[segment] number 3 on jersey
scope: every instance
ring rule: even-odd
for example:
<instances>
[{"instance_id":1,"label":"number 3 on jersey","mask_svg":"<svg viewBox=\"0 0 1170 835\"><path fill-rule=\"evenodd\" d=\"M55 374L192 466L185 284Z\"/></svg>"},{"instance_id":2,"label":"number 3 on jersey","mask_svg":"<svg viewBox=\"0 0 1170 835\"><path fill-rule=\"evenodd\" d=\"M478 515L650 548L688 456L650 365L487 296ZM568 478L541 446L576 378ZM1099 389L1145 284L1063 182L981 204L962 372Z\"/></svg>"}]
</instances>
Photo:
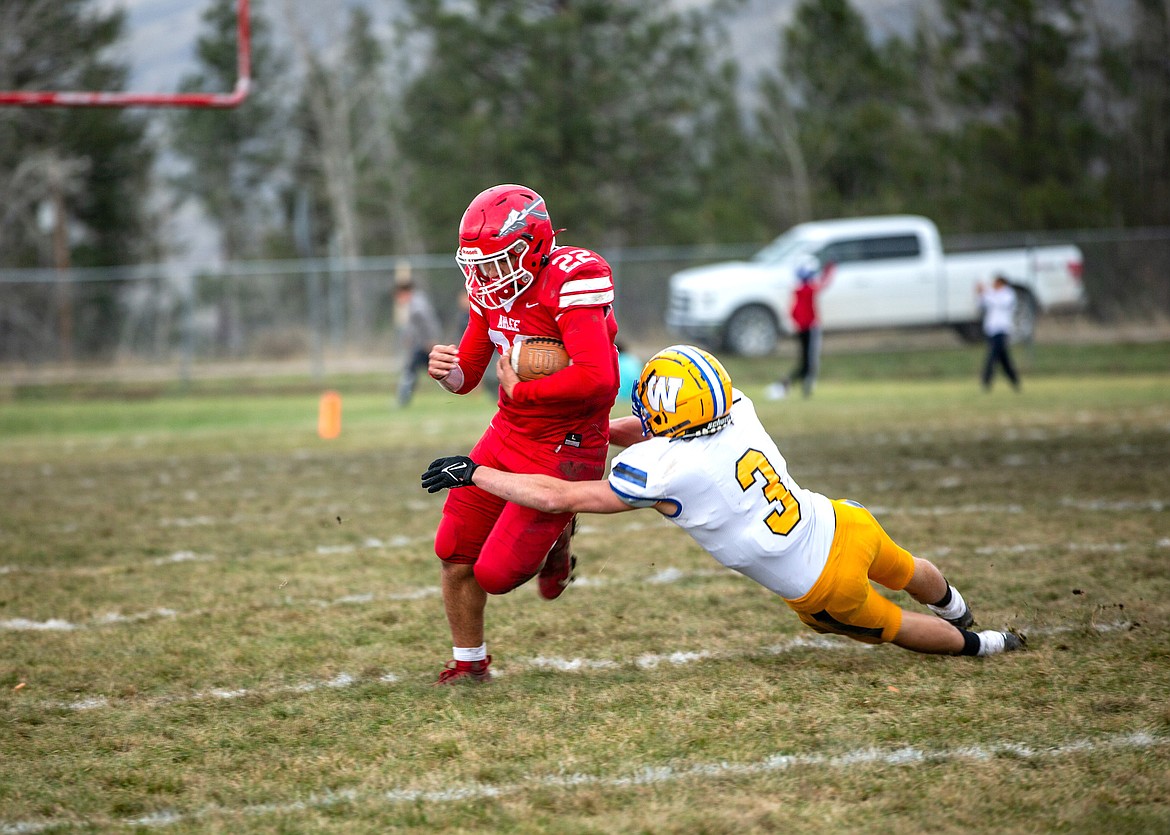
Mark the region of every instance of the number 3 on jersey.
<instances>
[{"instance_id":1,"label":"number 3 on jersey","mask_svg":"<svg viewBox=\"0 0 1170 835\"><path fill-rule=\"evenodd\" d=\"M781 511L773 508L764 521L774 534L784 536L790 533L801 519L799 503L781 480L775 469L762 452L750 448L736 463L736 476L742 490L746 492L755 484L757 474L763 478L764 483L762 487L765 498L771 503L780 505Z\"/></svg>"}]
</instances>

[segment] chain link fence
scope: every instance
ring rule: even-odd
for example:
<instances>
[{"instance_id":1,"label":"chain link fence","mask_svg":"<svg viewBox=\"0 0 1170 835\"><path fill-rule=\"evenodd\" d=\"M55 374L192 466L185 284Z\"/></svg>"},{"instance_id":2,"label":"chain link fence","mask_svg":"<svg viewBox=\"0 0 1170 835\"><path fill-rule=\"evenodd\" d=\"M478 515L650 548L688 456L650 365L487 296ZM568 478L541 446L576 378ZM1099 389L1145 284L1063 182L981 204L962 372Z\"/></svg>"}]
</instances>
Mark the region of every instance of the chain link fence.
<instances>
[{"instance_id":1,"label":"chain link fence","mask_svg":"<svg viewBox=\"0 0 1170 835\"><path fill-rule=\"evenodd\" d=\"M367 359L391 368L396 348L393 327L393 290L396 272L406 269L430 292L452 342L457 340L462 280L450 254L342 261L329 259L235 263L204 269L168 264L73 270L0 270L0 369L34 369L72 365L165 368L186 379L200 363L271 361L299 363L317 378L341 365ZM1083 278L1089 301L1087 316L1106 325L1170 316L1170 228L948 238L944 243L950 252L1072 242L1084 253ZM689 266L750 257L758 245L630 248L602 252L613 268L617 293L615 307L624 341L656 345L670 340L663 323L670 274Z\"/></svg>"}]
</instances>

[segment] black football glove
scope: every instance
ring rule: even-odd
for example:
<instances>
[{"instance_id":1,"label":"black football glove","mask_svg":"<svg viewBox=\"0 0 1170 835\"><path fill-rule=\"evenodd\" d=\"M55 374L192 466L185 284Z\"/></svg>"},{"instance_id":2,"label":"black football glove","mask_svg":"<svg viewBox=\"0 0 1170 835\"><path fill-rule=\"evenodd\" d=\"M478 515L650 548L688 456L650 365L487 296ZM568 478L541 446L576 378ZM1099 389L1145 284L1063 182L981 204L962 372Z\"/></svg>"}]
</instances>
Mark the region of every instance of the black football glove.
<instances>
[{"instance_id":1,"label":"black football glove","mask_svg":"<svg viewBox=\"0 0 1170 835\"><path fill-rule=\"evenodd\" d=\"M421 486L430 493L434 493L444 489L468 486L472 485L472 474L478 465L467 456L449 456L433 460L421 477Z\"/></svg>"}]
</instances>

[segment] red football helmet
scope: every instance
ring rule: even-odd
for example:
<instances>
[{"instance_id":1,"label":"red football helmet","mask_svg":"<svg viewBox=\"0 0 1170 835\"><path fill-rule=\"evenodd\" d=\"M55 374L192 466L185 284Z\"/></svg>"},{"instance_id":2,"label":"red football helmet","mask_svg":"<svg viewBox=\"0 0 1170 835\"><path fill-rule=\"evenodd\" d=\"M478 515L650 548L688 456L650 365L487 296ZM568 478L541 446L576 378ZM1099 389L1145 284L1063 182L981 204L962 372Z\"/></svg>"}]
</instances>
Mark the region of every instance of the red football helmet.
<instances>
[{"instance_id":1,"label":"red football helmet","mask_svg":"<svg viewBox=\"0 0 1170 835\"><path fill-rule=\"evenodd\" d=\"M527 289L548 261L555 235L543 198L537 192L522 185L508 184L492 187L482 192L470 203L460 223L460 245L455 258L464 274L467 293L474 304L486 309L496 309L504 306Z\"/></svg>"}]
</instances>

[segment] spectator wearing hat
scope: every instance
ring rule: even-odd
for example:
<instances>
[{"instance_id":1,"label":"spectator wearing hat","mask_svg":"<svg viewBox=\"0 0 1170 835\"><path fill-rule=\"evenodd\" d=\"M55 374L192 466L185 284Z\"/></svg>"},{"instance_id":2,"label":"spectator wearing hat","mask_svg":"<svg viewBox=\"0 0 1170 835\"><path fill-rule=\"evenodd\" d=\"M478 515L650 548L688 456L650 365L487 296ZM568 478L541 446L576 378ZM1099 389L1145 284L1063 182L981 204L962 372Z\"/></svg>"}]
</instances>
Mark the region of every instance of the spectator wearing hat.
<instances>
[{"instance_id":1,"label":"spectator wearing hat","mask_svg":"<svg viewBox=\"0 0 1170 835\"><path fill-rule=\"evenodd\" d=\"M403 361L400 379L397 390L397 403L401 408L410 404L417 382L419 372L426 369L431 348L442 340L441 325L429 296L414 280L409 262L403 261L397 266L395 276L394 313L399 347Z\"/></svg>"}]
</instances>

